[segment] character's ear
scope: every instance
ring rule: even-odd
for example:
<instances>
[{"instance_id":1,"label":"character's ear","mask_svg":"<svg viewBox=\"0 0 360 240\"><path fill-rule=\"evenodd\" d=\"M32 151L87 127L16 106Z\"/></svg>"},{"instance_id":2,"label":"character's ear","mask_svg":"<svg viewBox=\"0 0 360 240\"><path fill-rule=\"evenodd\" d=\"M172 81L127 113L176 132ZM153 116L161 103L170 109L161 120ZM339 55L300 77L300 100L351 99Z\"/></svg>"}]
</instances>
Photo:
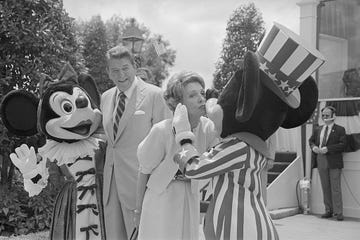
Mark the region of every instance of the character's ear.
<instances>
[{"instance_id":1,"label":"character's ear","mask_svg":"<svg viewBox=\"0 0 360 240\"><path fill-rule=\"evenodd\" d=\"M29 136L33 135L37 133L37 110L39 101L36 96L31 93L24 90L15 90L8 93L4 98L1 104L1 116L4 124L8 130L16 135L23 136Z\"/></svg>"},{"instance_id":2,"label":"character's ear","mask_svg":"<svg viewBox=\"0 0 360 240\"><path fill-rule=\"evenodd\" d=\"M43 95L45 91L49 86L50 85L55 81L48 75L43 73L41 74L40 75L39 86L39 90L40 96L44 96Z\"/></svg>"},{"instance_id":3,"label":"character's ear","mask_svg":"<svg viewBox=\"0 0 360 240\"><path fill-rule=\"evenodd\" d=\"M239 72L235 73L235 78L242 77L242 84L240 84L240 88L238 94L237 106L235 115L237 122L245 122L249 120L252 115L256 105L258 101L259 93L259 86L260 82L259 77L259 64L255 53L249 51L245 54L242 76L238 76ZM238 81L241 79L237 79Z\"/></svg>"},{"instance_id":4,"label":"character's ear","mask_svg":"<svg viewBox=\"0 0 360 240\"><path fill-rule=\"evenodd\" d=\"M314 79L310 76L303 82L299 88L300 96L300 106L295 109L289 107L288 110L287 115L285 120L281 126L284 128L293 128L301 125L307 121L311 116L316 108L318 100L318 89Z\"/></svg>"},{"instance_id":5,"label":"character's ear","mask_svg":"<svg viewBox=\"0 0 360 240\"><path fill-rule=\"evenodd\" d=\"M97 87L95 80L89 75L84 73L81 73L78 78L79 85L86 90L86 91L92 99L98 108L100 105L100 94Z\"/></svg>"},{"instance_id":6,"label":"character's ear","mask_svg":"<svg viewBox=\"0 0 360 240\"><path fill-rule=\"evenodd\" d=\"M61 71L58 76L58 80L61 81L67 81L72 82L76 84L77 82L77 75L75 71L69 62L67 62L63 67Z\"/></svg>"}]
</instances>

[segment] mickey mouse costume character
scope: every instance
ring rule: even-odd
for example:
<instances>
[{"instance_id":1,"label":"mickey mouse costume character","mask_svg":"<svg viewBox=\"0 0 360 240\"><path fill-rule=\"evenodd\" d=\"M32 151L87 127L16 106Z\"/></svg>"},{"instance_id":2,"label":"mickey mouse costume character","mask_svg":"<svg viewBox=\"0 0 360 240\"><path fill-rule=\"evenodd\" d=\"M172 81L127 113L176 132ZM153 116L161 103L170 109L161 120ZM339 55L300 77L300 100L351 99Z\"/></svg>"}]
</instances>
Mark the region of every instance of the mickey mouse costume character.
<instances>
[{"instance_id":1,"label":"mickey mouse costume character","mask_svg":"<svg viewBox=\"0 0 360 240\"><path fill-rule=\"evenodd\" d=\"M38 161L33 147L29 147L24 144L15 149L16 154L12 153L10 157L14 165L18 167L24 178L24 187L30 196L38 195L46 185L49 175L48 167L56 164L67 180L56 198L53 212L50 233L50 239L105 239L104 222L102 198L102 177L105 152L105 143L96 131L101 124L101 113L99 109L100 97L95 83L91 76L84 74L77 75L71 66L67 63L62 70L57 80L53 81L48 77L40 83L40 100L33 94L24 90L15 90L6 95L2 101L1 112L4 123L8 130L20 136L30 136L35 134L39 131L47 137L46 144L37 151L42 160Z\"/></svg>"},{"instance_id":2,"label":"mickey mouse costume character","mask_svg":"<svg viewBox=\"0 0 360 240\"><path fill-rule=\"evenodd\" d=\"M291 128L301 125L310 117L317 105L318 93L317 86L310 74L324 62L324 58L317 50L310 48L305 48L299 37L282 25L275 23L272 29L264 39L256 53L249 52L245 55L243 68L235 73L219 96L218 102L209 113L214 122L222 127L221 136L224 140L200 157L193 145L193 137L189 128L185 106L179 105L174 114L173 126L176 133L176 138L181 147L179 151L174 157L174 161L178 163L185 176L192 179L201 179L212 178L213 188L213 197L206 212L204 231L206 239L280 239L262 198L260 175L264 168L269 154L265 141L280 127Z\"/></svg>"}]
</instances>

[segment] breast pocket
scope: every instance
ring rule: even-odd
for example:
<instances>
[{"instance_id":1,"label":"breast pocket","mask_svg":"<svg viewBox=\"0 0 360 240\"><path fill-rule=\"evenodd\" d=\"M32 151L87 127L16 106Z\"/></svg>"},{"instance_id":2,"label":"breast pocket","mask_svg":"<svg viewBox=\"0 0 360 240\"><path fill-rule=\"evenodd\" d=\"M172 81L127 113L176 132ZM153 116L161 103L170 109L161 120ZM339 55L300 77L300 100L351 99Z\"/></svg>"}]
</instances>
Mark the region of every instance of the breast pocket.
<instances>
[{"instance_id":1,"label":"breast pocket","mask_svg":"<svg viewBox=\"0 0 360 240\"><path fill-rule=\"evenodd\" d=\"M135 116L140 115L145 115L145 111L141 110L136 110L134 113Z\"/></svg>"},{"instance_id":2,"label":"breast pocket","mask_svg":"<svg viewBox=\"0 0 360 240\"><path fill-rule=\"evenodd\" d=\"M132 131L137 132L139 137L143 138L146 136L151 128L151 115L147 113L143 110L139 109L140 110L136 110L131 118L129 123L130 123Z\"/></svg>"}]
</instances>

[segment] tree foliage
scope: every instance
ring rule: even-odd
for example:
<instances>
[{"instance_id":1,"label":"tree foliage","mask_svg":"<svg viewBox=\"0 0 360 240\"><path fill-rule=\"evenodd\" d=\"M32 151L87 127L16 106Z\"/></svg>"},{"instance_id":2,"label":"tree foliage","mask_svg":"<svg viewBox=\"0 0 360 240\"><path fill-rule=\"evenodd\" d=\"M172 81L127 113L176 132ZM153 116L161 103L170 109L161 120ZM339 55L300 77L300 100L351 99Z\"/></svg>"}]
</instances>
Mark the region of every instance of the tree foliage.
<instances>
[{"instance_id":1,"label":"tree foliage","mask_svg":"<svg viewBox=\"0 0 360 240\"><path fill-rule=\"evenodd\" d=\"M85 61L85 65L87 68L89 73L94 78L101 93L113 86L113 84L108 77L106 70L106 59L105 54L108 49L108 42L106 36L106 30L105 25L100 16L98 15L92 17L89 21L85 23L83 35L83 56Z\"/></svg>"},{"instance_id":2,"label":"tree foliage","mask_svg":"<svg viewBox=\"0 0 360 240\"><path fill-rule=\"evenodd\" d=\"M144 41L140 55L141 63L141 67L149 69L153 76L151 83L161 87L162 82L168 77L169 73L169 68L173 66L175 61L176 55L176 50L171 49L169 41L165 40L164 41L164 37L158 34L151 33L151 31L143 24L138 23L135 19L134 25L142 31L144 39ZM161 45L163 45L165 49L165 53L158 56L153 45L154 41ZM121 36L123 35L123 31L127 26L131 24L131 18L124 19L124 23L126 25L120 28L122 31L119 38L117 42L121 44Z\"/></svg>"},{"instance_id":3,"label":"tree foliage","mask_svg":"<svg viewBox=\"0 0 360 240\"><path fill-rule=\"evenodd\" d=\"M52 208L58 191L61 190L59 186L56 187L50 183L38 196L30 197L23 187L23 181L19 176L19 179L15 181L11 189L3 189L0 193L0 236L6 236L27 234L32 232L48 230L50 228L52 212Z\"/></svg>"},{"instance_id":4,"label":"tree foliage","mask_svg":"<svg viewBox=\"0 0 360 240\"><path fill-rule=\"evenodd\" d=\"M148 68L153 74L153 78L152 83L158 86L161 86L164 79L166 79L169 75L168 69L173 66L175 61L176 55L176 51L170 48L170 42L162 39L164 38L160 35L153 35L155 36L148 39L145 44L145 49L143 55L142 53L143 63L144 67ZM164 46L166 50L165 53L160 56L158 56L156 52L152 43L152 42L156 41Z\"/></svg>"},{"instance_id":5,"label":"tree foliage","mask_svg":"<svg viewBox=\"0 0 360 240\"><path fill-rule=\"evenodd\" d=\"M78 50L78 44L74 29L74 25L73 21L63 9L63 5L61 0L25 0L21 1L11 0L0 1L0 99L11 90L15 88L20 88L36 92L40 73L45 73L55 78L66 61L70 62L77 70L82 69L81 60L81 55ZM13 173L13 166L8 158L8 154L10 150L10 145L14 143L14 139L8 135L1 122L0 125L0 154L2 155L1 174L1 180L0 185L10 184Z\"/></svg>"},{"instance_id":6,"label":"tree foliage","mask_svg":"<svg viewBox=\"0 0 360 240\"><path fill-rule=\"evenodd\" d=\"M140 56L141 60L141 67L146 68L150 70L153 76L152 83L158 86L161 86L162 82L168 77L169 73L169 68L174 65L175 60L176 56L176 51L170 48L170 44L169 41L165 40L162 35L156 34L152 34L149 29L142 24L141 25L135 21L135 25L143 32L144 40ZM153 44L155 42L164 47L165 52L159 56L156 52L155 48ZM131 19L126 19L126 25L130 24Z\"/></svg>"},{"instance_id":7,"label":"tree foliage","mask_svg":"<svg viewBox=\"0 0 360 240\"><path fill-rule=\"evenodd\" d=\"M265 31L264 26L264 22L262 18L262 14L259 12L254 3L248 3L250 4L242 5L235 10L228 20L226 31L226 36L224 40L220 58L216 64L216 70L214 74L214 79L213 84L215 89L222 90L222 89L230 78L233 73L239 67L237 61L242 59L247 51L256 51L258 45L262 39Z\"/></svg>"},{"instance_id":8,"label":"tree foliage","mask_svg":"<svg viewBox=\"0 0 360 240\"><path fill-rule=\"evenodd\" d=\"M106 21L105 25L106 29L106 36L110 48L116 46L121 43L121 40L122 34L126 25L125 20L121 17L118 15L113 15L110 19Z\"/></svg>"},{"instance_id":9,"label":"tree foliage","mask_svg":"<svg viewBox=\"0 0 360 240\"><path fill-rule=\"evenodd\" d=\"M63 9L63 5L61 0L46 1L47 0L26 0L22 1L10 0L0 1L0 80L2 84L2 93L5 93L12 89L16 86L20 88L35 90L39 73L46 73L55 78L65 61L68 61L78 69L82 67L77 64L79 55L77 53L78 46L73 27L73 21Z\"/></svg>"},{"instance_id":10,"label":"tree foliage","mask_svg":"<svg viewBox=\"0 0 360 240\"><path fill-rule=\"evenodd\" d=\"M96 17L86 22L77 21L77 27L83 43L83 53L85 60L85 64L98 83L99 88L101 92L112 86L112 84L102 71L106 71L106 65L105 54L108 49L116 46L117 45L122 44L122 39L125 28L131 24L131 18L127 18L125 19L118 15L114 15L104 23L105 29L105 34L102 28L102 22L100 17ZM135 20L134 22L135 26L139 28L143 35L144 41L141 52L139 56L141 61L141 67L149 69L153 76L152 83L160 87L162 82L169 74L169 68L174 65L176 52L170 48L170 43L164 39L161 35L156 34L152 34L150 30L143 24L141 24ZM160 56L158 56L155 51L153 45L153 40L164 45L166 51ZM107 49L102 48L105 44L104 37L106 37Z\"/></svg>"},{"instance_id":11,"label":"tree foliage","mask_svg":"<svg viewBox=\"0 0 360 240\"><path fill-rule=\"evenodd\" d=\"M38 91L39 73L45 73L55 78L66 61L70 62L78 71L84 68L82 63L77 40L74 29L74 22L63 9L62 0L2 0L0 4L0 100L10 91L17 88L25 89L36 93ZM50 196L55 196L46 191L39 197L29 199L24 190L14 166L9 159L9 155L15 148L29 139L15 137L8 133L0 120L0 222L0 235L27 233L36 229L40 230L49 227L52 205Z\"/></svg>"}]
</instances>

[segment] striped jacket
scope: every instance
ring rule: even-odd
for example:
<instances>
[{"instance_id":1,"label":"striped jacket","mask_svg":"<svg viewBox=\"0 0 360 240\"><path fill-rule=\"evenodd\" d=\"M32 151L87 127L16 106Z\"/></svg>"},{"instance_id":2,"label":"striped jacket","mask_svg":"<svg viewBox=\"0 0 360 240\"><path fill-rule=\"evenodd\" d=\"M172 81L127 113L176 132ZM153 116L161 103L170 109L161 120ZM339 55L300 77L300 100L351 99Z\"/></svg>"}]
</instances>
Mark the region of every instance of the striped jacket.
<instances>
[{"instance_id":1,"label":"striped jacket","mask_svg":"<svg viewBox=\"0 0 360 240\"><path fill-rule=\"evenodd\" d=\"M188 178L197 179L203 179L212 178L213 186L213 196L206 214L204 231L206 239L242 239L251 240L255 239L262 240L279 238L273 223L266 209L261 193L260 171L266 166L266 157L268 154L265 142L256 136L249 133L238 133L224 139L224 140L202 156L193 158L196 153L186 149L179 153L180 161L185 161L191 159L186 166L185 174Z\"/></svg>"}]
</instances>

